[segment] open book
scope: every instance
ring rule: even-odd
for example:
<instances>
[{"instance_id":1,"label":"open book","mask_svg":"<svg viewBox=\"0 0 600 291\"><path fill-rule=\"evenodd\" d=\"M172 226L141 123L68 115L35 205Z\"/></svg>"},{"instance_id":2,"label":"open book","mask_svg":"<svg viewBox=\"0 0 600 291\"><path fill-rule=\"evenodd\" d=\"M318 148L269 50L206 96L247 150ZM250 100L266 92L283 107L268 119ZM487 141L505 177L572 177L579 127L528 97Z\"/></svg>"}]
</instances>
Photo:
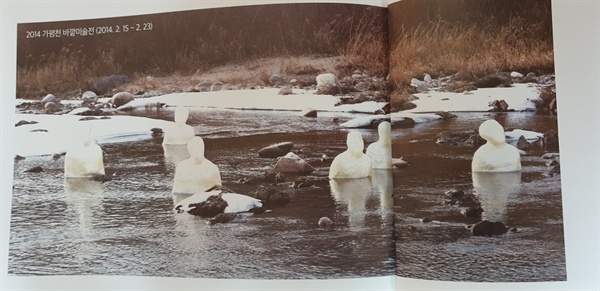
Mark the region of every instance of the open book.
<instances>
[{"instance_id":1,"label":"open book","mask_svg":"<svg viewBox=\"0 0 600 291\"><path fill-rule=\"evenodd\" d=\"M598 288L598 120L593 118L598 92L598 2L571 4L547 1L406 0L388 4L363 1L328 3L250 3L174 2L2 4L2 289L265 289L388 290L509 288L528 289ZM567 31L587 25L572 19L574 12L588 13L587 38L576 41L593 47L574 46ZM579 129L589 126L591 135L581 136ZM577 85L574 70L579 78L593 84Z\"/></svg>"}]
</instances>

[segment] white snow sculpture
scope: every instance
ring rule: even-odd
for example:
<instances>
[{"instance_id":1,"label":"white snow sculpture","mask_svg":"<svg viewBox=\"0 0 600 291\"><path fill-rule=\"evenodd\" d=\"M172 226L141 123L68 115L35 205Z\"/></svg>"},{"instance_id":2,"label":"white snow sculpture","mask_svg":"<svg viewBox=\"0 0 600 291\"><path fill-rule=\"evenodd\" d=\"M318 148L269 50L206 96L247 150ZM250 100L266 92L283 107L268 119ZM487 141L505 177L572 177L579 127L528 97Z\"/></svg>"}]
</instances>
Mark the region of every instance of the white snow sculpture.
<instances>
[{"instance_id":1,"label":"white snow sculpture","mask_svg":"<svg viewBox=\"0 0 600 291\"><path fill-rule=\"evenodd\" d=\"M166 128L162 145L186 144L195 136L195 132L193 127L186 124L189 114L188 108L180 107L175 108L174 118L175 124L170 127Z\"/></svg>"},{"instance_id":2,"label":"white snow sculpture","mask_svg":"<svg viewBox=\"0 0 600 291\"><path fill-rule=\"evenodd\" d=\"M191 157L179 163L176 168L172 192L180 194L192 194L205 191L216 185L221 185L221 176L218 167L204 157L205 146L202 138L196 136L191 139L187 146L189 152Z\"/></svg>"},{"instance_id":3,"label":"white snow sculpture","mask_svg":"<svg viewBox=\"0 0 600 291\"><path fill-rule=\"evenodd\" d=\"M364 147L364 142L360 133L355 131L349 133L347 137L347 143L348 149L334 158L330 168L329 175L329 179L342 178L363 178L371 176L371 160L367 155L363 153Z\"/></svg>"},{"instance_id":4,"label":"white snow sculpture","mask_svg":"<svg viewBox=\"0 0 600 291\"><path fill-rule=\"evenodd\" d=\"M78 143L74 145L66 152L64 166L64 174L65 178L88 178L100 176L104 176L105 174L102 149L91 138L91 127L86 127L80 131Z\"/></svg>"},{"instance_id":5,"label":"white snow sculpture","mask_svg":"<svg viewBox=\"0 0 600 291\"><path fill-rule=\"evenodd\" d=\"M488 142L479 148L475 153L472 162L472 172L512 172L521 170L520 155L519 150L515 147L506 143L504 131L503 127L496 120L487 120L480 125L479 130L480 136Z\"/></svg>"},{"instance_id":6,"label":"white snow sculpture","mask_svg":"<svg viewBox=\"0 0 600 291\"><path fill-rule=\"evenodd\" d=\"M392 160L391 137L391 124L386 121L379 123L378 128L379 140L376 142L368 146L366 153L371 160L372 167L378 169L388 169L392 168Z\"/></svg>"}]
</instances>

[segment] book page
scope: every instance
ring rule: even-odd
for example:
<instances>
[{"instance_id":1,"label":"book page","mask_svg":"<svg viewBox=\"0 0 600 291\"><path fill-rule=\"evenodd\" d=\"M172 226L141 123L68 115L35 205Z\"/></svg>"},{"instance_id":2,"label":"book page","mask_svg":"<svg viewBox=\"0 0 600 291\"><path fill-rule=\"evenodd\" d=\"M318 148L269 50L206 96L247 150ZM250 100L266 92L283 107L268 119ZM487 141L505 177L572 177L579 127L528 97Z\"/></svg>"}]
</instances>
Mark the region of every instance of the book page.
<instances>
[{"instance_id":1,"label":"book page","mask_svg":"<svg viewBox=\"0 0 600 291\"><path fill-rule=\"evenodd\" d=\"M338 3L273 3L249 6L213 7L213 3L154 3L142 8L140 3L42 3L32 5L3 3L3 115L2 252L2 287L14 289L173 289L205 287L223 289L271 288L282 289L306 288L391 290L395 270L390 167L379 169L364 152L372 144L390 137L376 127L387 123L387 16L386 7ZM366 152L379 157L389 153L389 147Z\"/></svg>"},{"instance_id":2,"label":"book page","mask_svg":"<svg viewBox=\"0 0 600 291\"><path fill-rule=\"evenodd\" d=\"M598 170L597 163L589 164L585 160L597 160L597 117L591 118L596 112L572 104L598 103L588 98L597 95L594 76L598 76L597 32L589 43L589 51L573 43L563 31L580 29L584 26L597 31L598 4L581 3L564 14L564 3L544 1L400 1L389 5L390 34L390 78L395 91L391 95L393 122L404 127L393 131L394 157L400 169L394 173L395 217L398 289L464 289L497 288L554 289L598 286L597 197L597 186L590 185ZM587 10L596 12L585 25L571 27L581 19L574 12ZM589 79L586 90L569 82L569 74L579 75L581 81ZM581 134L582 123L592 127L592 144L588 143L589 133L573 140L574 133ZM583 56L576 74L566 65L576 54ZM536 285L469 284L456 282L524 283L540 282ZM590 205L587 215L566 205ZM594 225L584 229L574 223L591 220ZM587 186L576 186L566 183L570 179ZM580 251L581 239L586 240L586 251ZM577 148L583 144L589 150L585 153Z\"/></svg>"}]
</instances>

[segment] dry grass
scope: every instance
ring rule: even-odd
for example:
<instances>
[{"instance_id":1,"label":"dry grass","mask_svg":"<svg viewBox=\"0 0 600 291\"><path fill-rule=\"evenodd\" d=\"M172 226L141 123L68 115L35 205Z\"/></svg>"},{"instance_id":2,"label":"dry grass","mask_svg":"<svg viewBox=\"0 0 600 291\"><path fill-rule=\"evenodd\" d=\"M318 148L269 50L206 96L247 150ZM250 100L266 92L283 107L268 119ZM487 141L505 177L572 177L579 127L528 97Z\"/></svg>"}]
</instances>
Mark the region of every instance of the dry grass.
<instances>
[{"instance_id":1,"label":"dry grass","mask_svg":"<svg viewBox=\"0 0 600 291\"><path fill-rule=\"evenodd\" d=\"M408 84L413 77L421 78L425 72L433 76L447 75L462 71L479 77L499 71L521 71L526 73L532 71L536 72L553 70L554 64L554 58L552 42L544 39L534 39L523 37L525 27L520 18L514 18L505 26L498 28L473 24L469 26L455 26L441 21L432 26L420 26L400 38L393 47L390 55L391 63L390 70L393 81L399 85Z\"/></svg>"},{"instance_id":2,"label":"dry grass","mask_svg":"<svg viewBox=\"0 0 600 291\"><path fill-rule=\"evenodd\" d=\"M113 72L119 72L120 68L113 62L110 55L105 55L103 58L95 60L85 65L86 62L85 57L79 54L52 54L43 60L36 66L17 67L17 95L23 98L35 98L51 93L63 92L71 90L87 90L91 85L94 80L94 76L102 76L110 74Z\"/></svg>"},{"instance_id":3,"label":"dry grass","mask_svg":"<svg viewBox=\"0 0 600 291\"><path fill-rule=\"evenodd\" d=\"M326 70L322 67L317 67L312 64L308 63L304 63L297 60L297 58L291 58L283 63L280 67L280 72L287 75L316 75Z\"/></svg>"},{"instance_id":4,"label":"dry grass","mask_svg":"<svg viewBox=\"0 0 600 291\"><path fill-rule=\"evenodd\" d=\"M383 75L387 72L386 45L386 26L385 9L358 5L332 4L282 4L225 8L128 17L127 21L133 23L153 22L153 31L122 34L110 34L82 37L73 37L25 39L26 31L34 31L52 28L95 27L115 24L115 19L101 19L54 23L35 23L19 25L17 61L17 98L40 98L47 93L55 94L71 90L88 90L92 81L111 74L124 74L130 76L144 76L164 77L176 74L185 76L198 75L215 67L257 59L279 57L291 58L310 55L331 56L342 54L353 69L360 69ZM300 75L320 73L322 68L305 63L278 68L282 71ZM267 85L269 76L277 71L270 68L254 78ZM76 47L79 51L77 56L60 52ZM232 75L229 79L238 80L242 77Z\"/></svg>"}]
</instances>

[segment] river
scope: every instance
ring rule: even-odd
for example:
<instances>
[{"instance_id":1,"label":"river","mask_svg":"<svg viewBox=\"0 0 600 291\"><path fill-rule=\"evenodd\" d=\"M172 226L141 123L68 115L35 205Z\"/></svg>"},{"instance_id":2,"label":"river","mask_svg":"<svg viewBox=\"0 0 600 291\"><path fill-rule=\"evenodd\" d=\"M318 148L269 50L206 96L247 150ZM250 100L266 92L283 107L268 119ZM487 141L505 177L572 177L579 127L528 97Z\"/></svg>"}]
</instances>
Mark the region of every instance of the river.
<instances>
[{"instance_id":1,"label":"river","mask_svg":"<svg viewBox=\"0 0 600 291\"><path fill-rule=\"evenodd\" d=\"M551 129L557 130L556 117L523 112L505 113L457 113L458 118L435 123L418 124L413 128L393 131L394 156L402 156L412 164L408 168L394 171L395 214L397 245L397 271L400 276L420 279L458 281L513 282L548 281L566 280L566 273L560 175L550 173L550 169L541 157L548 150L533 146L521 160L523 168L522 173L472 176L470 169L472 156L477 147L436 144L436 135L443 131L457 132L477 129L480 123L491 118L498 120L505 128L527 129L543 133ZM446 204L445 192L454 189L476 194L482 203L483 217L491 221L500 221L518 231L494 237L472 236L465 226L476 223L481 219L467 218L460 213L461 207Z\"/></svg>"},{"instance_id":2,"label":"river","mask_svg":"<svg viewBox=\"0 0 600 291\"><path fill-rule=\"evenodd\" d=\"M171 193L175 162L185 157L185 151L165 152L158 137L132 141L117 137L99 141L105 153L105 169L111 179L103 183L90 181L64 181L63 176L64 158L54 159L49 156L29 157L15 162L8 272L14 275L113 275L206 278L305 279L349 278L392 275L435 280L495 281L529 281L562 280L566 279L560 183L560 175L551 175L541 156L544 149L533 150L522 158L523 174L507 179L518 186L507 189L501 187L499 199L480 191L487 216L494 215L519 231L496 237L472 237L464 226L478 221L464 218L457 207L444 204L444 191L456 188L474 192L470 160L476 148L439 145L434 142L439 131L475 129L484 119L497 118L505 127L524 128L540 132L556 128L556 118L528 113L491 114L487 113L459 113L456 119L423 123L411 128L395 128L392 133L395 157L404 156L411 164L408 168L376 172L371 179L331 183L327 177L330 161L320 161L323 155L333 157L345 150L346 129L341 129L337 123L350 119L347 114L325 113L314 119L297 116L293 111L192 109L188 122L205 141L207 158L219 167L224 185L238 193L250 193L262 185L275 187L290 194L292 202L262 215L242 214L228 224L207 225L204 219L172 211L176 198ZM307 188L291 189L289 183L299 178L288 174L286 182L275 185L271 183L243 184L240 179L261 174L275 165L276 159L258 158L259 148L285 141L293 141L295 151L316 169L304 178L315 185ZM173 121L172 109L137 110L131 114ZM336 225L331 229L320 229L316 223L323 215L332 218ZM377 140L377 130L360 129L367 145ZM27 169L40 165L45 169L42 173L25 173ZM428 224L421 221L426 217L434 220Z\"/></svg>"}]
</instances>

